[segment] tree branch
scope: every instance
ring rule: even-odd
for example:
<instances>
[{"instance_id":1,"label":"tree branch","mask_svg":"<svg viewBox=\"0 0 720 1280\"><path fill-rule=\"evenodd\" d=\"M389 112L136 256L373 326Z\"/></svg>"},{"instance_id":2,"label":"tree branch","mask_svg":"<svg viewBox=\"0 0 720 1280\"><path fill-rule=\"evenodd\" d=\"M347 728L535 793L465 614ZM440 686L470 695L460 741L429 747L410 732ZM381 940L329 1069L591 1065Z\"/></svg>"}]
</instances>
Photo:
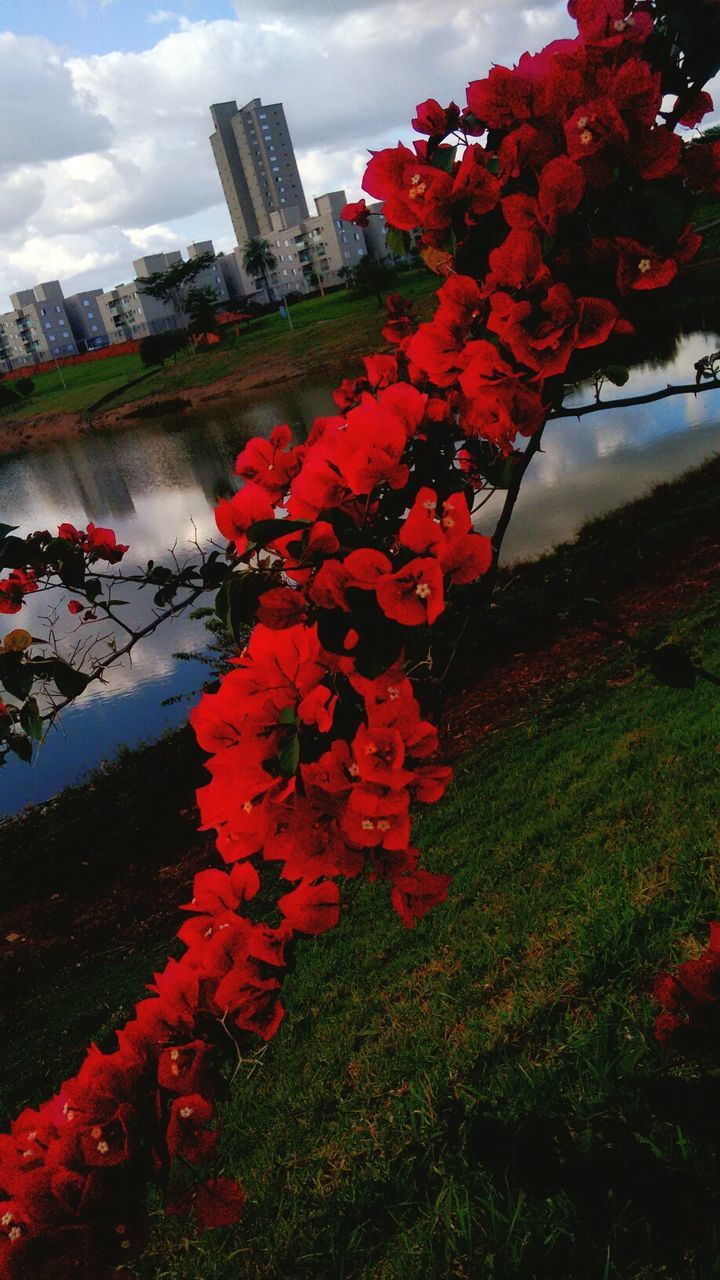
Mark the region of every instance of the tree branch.
<instances>
[{"instance_id":1,"label":"tree branch","mask_svg":"<svg viewBox=\"0 0 720 1280\"><path fill-rule=\"evenodd\" d=\"M565 418L579 418L595 413L612 409L632 407L636 405L648 404L678 395L693 394L714 390L720 390L720 381L712 381L707 383L697 384L687 384L675 386L668 385L665 389L643 395L604 401L575 407L561 408L552 411L549 416L550 421Z\"/></svg>"}]
</instances>

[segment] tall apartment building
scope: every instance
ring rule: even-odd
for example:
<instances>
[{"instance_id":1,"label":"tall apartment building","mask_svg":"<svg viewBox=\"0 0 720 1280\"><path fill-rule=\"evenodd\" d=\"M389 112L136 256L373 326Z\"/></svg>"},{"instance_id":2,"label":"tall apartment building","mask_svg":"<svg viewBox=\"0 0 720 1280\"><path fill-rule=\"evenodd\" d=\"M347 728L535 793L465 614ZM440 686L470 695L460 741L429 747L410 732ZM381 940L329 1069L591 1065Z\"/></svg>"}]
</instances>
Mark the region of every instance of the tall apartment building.
<instances>
[{"instance_id":1,"label":"tall apartment building","mask_svg":"<svg viewBox=\"0 0 720 1280\"><path fill-rule=\"evenodd\" d=\"M272 214L282 212L288 225L299 223L309 215L282 103L264 105L257 97L239 110L235 101L213 104L210 108L215 130L210 139L238 245L242 247L249 238L269 235L273 229Z\"/></svg>"}]
</instances>

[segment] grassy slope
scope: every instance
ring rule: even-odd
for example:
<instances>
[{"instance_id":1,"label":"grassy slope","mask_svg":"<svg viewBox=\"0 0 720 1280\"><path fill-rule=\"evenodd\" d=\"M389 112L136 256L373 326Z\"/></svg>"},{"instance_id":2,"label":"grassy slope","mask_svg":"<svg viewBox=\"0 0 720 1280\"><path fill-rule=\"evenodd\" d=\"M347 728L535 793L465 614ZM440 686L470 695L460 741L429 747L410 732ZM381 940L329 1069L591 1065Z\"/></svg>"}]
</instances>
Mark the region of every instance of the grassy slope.
<instances>
[{"instance_id":1,"label":"grassy slope","mask_svg":"<svg viewBox=\"0 0 720 1280\"><path fill-rule=\"evenodd\" d=\"M709 1278L720 1268L718 1129L714 1080L670 1068L650 1037L652 1010L646 994L656 969L683 955L718 912L718 688L702 682L693 694L657 686L641 671L628 683L628 657L621 652L615 666L602 666L527 708L521 725L488 741L458 765L458 780L445 804L421 816L416 836L432 867L455 874L450 900L409 935L392 915L382 889L350 890L351 906L337 932L302 945L287 984L288 1021L257 1067L243 1066L225 1122L224 1161L246 1184L250 1208L241 1229L193 1241L160 1217L142 1275L159 1280L360 1278L541 1277ZM7 1103L41 1097L76 1062L82 1044L115 1026L166 949L151 930L129 949L118 942L73 977L73 956L59 978L50 972L13 1026L2 1086ZM707 522L714 500L713 467L704 479L684 481L589 527L577 546L522 570L518 617L534 599L555 595L579 558L585 581L604 540L646 550ZM720 673L720 591L716 588L699 606L674 620L670 638L691 642L706 667ZM82 813L70 876L83 878L83 860L123 855L109 847L100 813L92 813L79 794L66 800ZM114 810L113 830L134 803L130 794Z\"/></svg>"},{"instance_id":2,"label":"grassy slope","mask_svg":"<svg viewBox=\"0 0 720 1280\"><path fill-rule=\"evenodd\" d=\"M354 300L344 291L291 306L292 330L278 314L267 314L254 321L249 331L226 335L220 348L182 357L112 401L112 408L151 395L171 393L206 384L250 367L265 358L302 362L304 369L331 362L334 349L341 350L355 337L359 348L369 351L378 339L386 314L374 297ZM69 366L61 370L68 388L63 388L60 371L54 370L34 376L36 389L29 401L5 411L5 416L15 421L49 412L81 412L107 392L144 373L138 353ZM426 298L440 283L424 269L400 274L396 288L410 298ZM313 344L317 344L317 359L313 353Z\"/></svg>"},{"instance_id":3,"label":"grassy slope","mask_svg":"<svg viewBox=\"0 0 720 1280\"><path fill-rule=\"evenodd\" d=\"M431 867L454 873L450 899L411 935L393 918L381 890L362 888L335 934L304 944L287 985L288 1022L253 1073L242 1067L226 1120L224 1161L246 1184L250 1210L236 1235L187 1243L181 1227L161 1223L144 1273L160 1280L228 1280L232 1277L408 1279L427 1277L711 1277L720 1265L716 1105L701 1107L706 1081L674 1082L651 1036L652 1008L646 994L655 971L680 955L718 911L718 689L703 682L694 693L655 686L645 674L616 689L605 667L601 674L560 690L552 707L463 760L450 798L418 823L417 838ZM705 665L720 670L720 591L676 627L676 636L700 644Z\"/></svg>"}]
</instances>

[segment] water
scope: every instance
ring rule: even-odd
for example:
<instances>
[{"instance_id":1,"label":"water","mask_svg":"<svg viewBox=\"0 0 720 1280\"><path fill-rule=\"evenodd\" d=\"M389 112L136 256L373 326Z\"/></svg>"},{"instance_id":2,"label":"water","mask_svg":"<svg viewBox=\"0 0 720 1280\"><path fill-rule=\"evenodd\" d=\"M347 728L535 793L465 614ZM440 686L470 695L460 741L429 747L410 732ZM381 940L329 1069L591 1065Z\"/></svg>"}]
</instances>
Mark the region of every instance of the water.
<instances>
[{"instance_id":1,"label":"water","mask_svg":"<svg viewBox=\"0 0 720 1280\"><path fill-rule=\"evenodd\" d=\"M0 521L20 525L22 533L55 526L65 519L82 528L90 521L114 528L120 541L131 545L123 565L129 570L150 560L162 561L176 538L178 556L190 555L195 534L203 545L217 535L211 511L219 495L231 489L233 460L247 435L267 434L276 423L288 422L300 437L316 416L333 413L332 378L326 383L304 382L204 413L151 421L116 434L96 435L0 462ZM561 420L548 427L542 451L531 464L505 545L505 560L537 555L572 536L589 517L603 513L720 451L720 394L712 392L603 413L580 420ZM12 759L0 772L0 813L12 812L28 803L41 802L115 754L120 746L157 737L163 730L183 722L208 670L200 661L176 661L173 653L203 650L208 636L201 622L184 615L164 625L108 673L108 684L93 684L55 727L30 767ZM605 390L607 400L655 390L669 383L694 381L693 362L720 346L718 334L694 332L670 343L665 361L638 366L626 388ZM20 624L42 634L43 618L53 613L51 594L32 598L19 616L0 619L0 633ZM89 636L90 627L80 628L63 606L56 613L61 649ZM151 598L127 591L126 620L134 624L151 616ZM498 514L499 496L484 509L480 529L490 533ZM583 389L567 403L588 403L593 393ZM169 697L181 699L165 707L160 704Z\"/></svg>"}]
</instances>

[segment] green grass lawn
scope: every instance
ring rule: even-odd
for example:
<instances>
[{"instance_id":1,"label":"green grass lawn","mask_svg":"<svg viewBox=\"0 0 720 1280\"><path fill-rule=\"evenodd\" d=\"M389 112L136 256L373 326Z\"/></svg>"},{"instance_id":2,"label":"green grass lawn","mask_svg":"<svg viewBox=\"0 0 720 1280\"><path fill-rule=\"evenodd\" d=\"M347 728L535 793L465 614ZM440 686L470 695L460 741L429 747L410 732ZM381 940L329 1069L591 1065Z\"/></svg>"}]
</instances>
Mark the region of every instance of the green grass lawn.
<instances>
[{"instance_id":1,"label":"green grass lawn","mask_svg":"<svg viewBox=\"0 0 720 1280\"><path fill-rule=\"evenodd\" d=\"M684 955L695 937L704 945L707 921L718 915L718 688L703 682L694 693L657 686L644 674L615 689L606 667L600 676L570 684L524 724L486 743L461 762L450 798L419 821L415 836L431 868L454 874L450 899L411 934L402 929L377 886L354 891L339 930L302 946L286 985L287 1021L256 1067L242 1066L225 1117L223 1163L246 1184L249 1212L238 1231L189 1240L183 1228L161 1218L142 1275L160 1280L230 1280L235 1277L410 1279L417 1277L583 1277L711 1277L720 1274L718 1131L714 1080L671 1066L653 1040L649 988L656 971ZM699 646L705 665L720 671L719 591L676 627L676 636Z\"/></svg>"},{"instance_id":2,"label":"green grass lawn","mask_svg":"<svg viewBox=\"0 0 720 1280\"><path fill-rule=\"evenodd\" d=\"M111 357L33 375L36 389L30 398L0 412L0 431L3 416L15 420L58 411L82 412L108 392L117 389L119 393L107 407L115 407L150 395L173 393L208 384L266 359L284 358L297 363L305 370L332 362L334 351L341 352L356 333L358 348L369 351L379 339L386 313L374 296L355 300L344 290L290 306L292 326L276 312L253 320L250 330L224 336L221 347L179 357L177 363L171 361L122 395L120 391L124 384L146 372L138 354ZM399 274L395 289L416 301L428 298L441 282L424 268Z\"/></svg>"},{"instance_id":3,"label":"green grass lawn","mask_svg":"<svg viewBox=\"0 0 720 1280\"><path fill-rule=\"evenodd\" d=\"M701 682L694 693L658 686L641 670L628 681L626 655L529 707L523 723L489 740L461 761L450 797L419 819L415 836L431 868L454 874L450 898L411 934L399 924L378 886L351 887L342 924L334 933L302 944L286 984L287 1021L265 1053L240 1068L225 1115L222 1163L246 1185L249 1212L239 1229L190 1239L182 1227L157 1215L155 1235L139 1275L156 1280L316 1279L412 1280L416 1277L620 1277L624 1280L716 1277L720 1263L718 1132L714 1078L671 1065L652 1040L649 987L657 970L686 955L718 912L718 688ZM121 946L58 990L50 977L14 1023L15 1071L7 1077L6 1097L46 1089L85 1039L107 1036L164 952L155 942L128 955ZM720 672L720 590L674 624L672 638L691 644L706 667Z\"/></svg>"}]
</instances>

